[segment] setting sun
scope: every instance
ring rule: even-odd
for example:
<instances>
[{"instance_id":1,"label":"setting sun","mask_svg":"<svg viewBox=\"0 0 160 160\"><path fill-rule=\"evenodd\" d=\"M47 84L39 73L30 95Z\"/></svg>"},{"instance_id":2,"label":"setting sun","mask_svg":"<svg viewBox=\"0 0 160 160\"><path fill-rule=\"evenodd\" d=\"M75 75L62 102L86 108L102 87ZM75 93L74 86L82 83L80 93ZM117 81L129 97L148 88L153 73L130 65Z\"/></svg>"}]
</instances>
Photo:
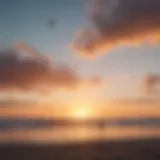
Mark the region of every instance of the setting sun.
<instances>
[{"instance_id":1,"label":"setting sun","mask_svg":"<svg viewBox=\"0 0 160 160\"><path fill-rule=\"evenodd\" d=\"M78 119L86 119L90 116L90 112L86 109L84 108L80 108L76 110L75 113L75 118Z\"/></svg>"},{"instance_id":2,"label":"setting sun","mask_svg":"<svg viewBox=\"0 0 160 160\"><path fill-rule=\"evenodd\" d=\"M88 119L92 117L93 117L93 112L91 108L92 107L90 107L87 105L81 105L76 107L75 107L71 109L71 115L70 113L71 118L73 118L79 120L83 120Z\"/></svg>"}]
</instances>

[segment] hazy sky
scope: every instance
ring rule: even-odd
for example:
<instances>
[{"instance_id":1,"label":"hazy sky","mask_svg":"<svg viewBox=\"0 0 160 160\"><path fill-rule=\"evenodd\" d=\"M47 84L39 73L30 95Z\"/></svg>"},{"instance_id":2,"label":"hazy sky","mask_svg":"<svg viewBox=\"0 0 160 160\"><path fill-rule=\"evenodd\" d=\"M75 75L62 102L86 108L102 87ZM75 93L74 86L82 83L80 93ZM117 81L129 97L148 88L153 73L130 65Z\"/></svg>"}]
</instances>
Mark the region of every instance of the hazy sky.
<instances>
[{"instance_id":1,"label":"hazy sky","mask_svg":"<svg viewBox=\"0 0 160 160\"><path fill-rule=\"evenodd\" d=\"M151 45L145 44L138 46L129 47L125 46L116 48L105 55L91 60L89 60L75 53L70 47L71 44L77 33L80 28L88 24L88 20L87 16L89 7L87 0L16 0L0 0L0 19L1 23L0 28L0 43L1 47L8 46L20 41L27 43L49 56L56 62L62 62L72 67L74 67L78 74L89 77L92 75L98 75L103 79L107 79L108 89L101 89L99 94L101 98L115 97L127 97L139 95L139 87L143 76L147 73L160 73L160 46L155 47ZM49 20L55 19L56 23L54 28L49 27Z\"/></svg>"}]
</instances>

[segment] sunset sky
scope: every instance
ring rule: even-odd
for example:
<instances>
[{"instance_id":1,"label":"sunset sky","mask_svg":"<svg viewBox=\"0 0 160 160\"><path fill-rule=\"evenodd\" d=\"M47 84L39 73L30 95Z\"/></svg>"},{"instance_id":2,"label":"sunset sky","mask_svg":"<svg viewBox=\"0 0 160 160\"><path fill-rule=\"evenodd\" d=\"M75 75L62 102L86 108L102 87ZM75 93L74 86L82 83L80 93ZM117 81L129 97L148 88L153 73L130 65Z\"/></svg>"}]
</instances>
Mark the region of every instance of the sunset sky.
<instances>
[{"instance_id":1,"label":"sunset sky","mask_svg":"<svg viewBox=\"0 0 160 160\"><path fill-rule=\"evenodd\" d=\"M85 53L79 54L73 48L73 44L78 34L80 34L81 29L86 27L89 28L92 22L89 18L90 10L92 10L91 1L81 0L9 0L0 0L0 18L1 22L0 29L0 45L1 49L8 48L6 49L16 48L16 52L21 52L21 46L24 46L32 52L33 48L37 50L37 54L41 54L52 59L55 71L53 73L58 82L57 84L50 82L53 80L48 78L37 75L37 79L34 79L34 82L27 79L26 82L30 84L24 87L35 88L36 84L42 85L51 83L49 90L53 93L43 93L40 97L34 94L32 90L28 95L26 92L20 93L23 89L23 83L21 87L9 82L6 83L5 89L2 89L0 97L3 101L4 97L18 97L18 99L27 99L31 100L35 98L39 100L45 99L62 104L67 102L73 105L86 105L86 103L94 104L108 100L117 99L124 99L141 98L144 96L141 89L144 77L151 73L160 74L160 47L157 43L141 43L142 39L137 36L132 39L137 38L138 44L131 44L136 42L131 40L127 43L127 35L124 35L126 39L123 41L123 45L114 45L118 43L111 40L112 45L111 50L104 49L103 54L94 56L92 58L85 56ZM157 37L156 42L159 37L160 20L155 17L155 21L147 31L142 34L142 38L146 34L148 30L155 30ZM21 72L24 76L32 75L29 71L24 74L23 63ZM69 85L75 83L79 89L71 89ZM56 21L54 27L50 26L50 22L52 20ZM159 1L153 0L153 7L157 3L159 6ZM96 0L98 5L101 5L105 2ZM3 88L3 79L2 77L0 86ZM54 86L61 86L61 83L65 90ZM113 39L117 36L110 33L109 36L115 36ZM157 22L157 28L153 25ZM94 51L91 48L91 56ZM11 56L7 51L8 58ZM66 66L71 68L67 71ZM18 80L14 76L16 83ZM68 84L70 88L65 88ZM114 33L120 33L113 30ZM103 46L108 44L104 42ZM139 34L143 31L139 30ZM153 32L149 32L150 36ZM130 38L133 35L129 34ZM139 4L140 7L143 4ZM39 56L44 60L43 57ZM33 70L33 75L35 75ZM137 28L135 30L136 33Z\"/></svg>"}]
</instances>

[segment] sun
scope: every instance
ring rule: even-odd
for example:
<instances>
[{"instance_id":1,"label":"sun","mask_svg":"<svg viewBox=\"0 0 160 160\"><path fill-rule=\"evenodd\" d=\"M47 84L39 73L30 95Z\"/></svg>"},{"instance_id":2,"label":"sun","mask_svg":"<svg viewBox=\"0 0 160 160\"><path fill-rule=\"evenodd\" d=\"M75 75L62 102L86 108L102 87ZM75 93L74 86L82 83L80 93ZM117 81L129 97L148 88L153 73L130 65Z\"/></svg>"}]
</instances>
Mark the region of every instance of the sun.
<instances>
[{"instance_id":1,"label":"sun","mask_svg":"<svg viewBox=\"0 0 160 160\"><path fill-rule=\"evenodd\" d=\"M90 117L90 113L89 113L88 109L84 108L78 108L75 112L75 118L80 120L84 120Z\"/></svg>"},{"instance_id":2,"label":"sun","mask_svg":"<svg viewBox=\"0 0 160 160\"><path fill-rule=\"evenodd\" d=\"M73 108L71 113L71 117L77 120L86 120L90 118L91 118L92 114L92 112L91 107L90 107L83 105L82 106L78 106Z\"/></svg>"}]
</instances>

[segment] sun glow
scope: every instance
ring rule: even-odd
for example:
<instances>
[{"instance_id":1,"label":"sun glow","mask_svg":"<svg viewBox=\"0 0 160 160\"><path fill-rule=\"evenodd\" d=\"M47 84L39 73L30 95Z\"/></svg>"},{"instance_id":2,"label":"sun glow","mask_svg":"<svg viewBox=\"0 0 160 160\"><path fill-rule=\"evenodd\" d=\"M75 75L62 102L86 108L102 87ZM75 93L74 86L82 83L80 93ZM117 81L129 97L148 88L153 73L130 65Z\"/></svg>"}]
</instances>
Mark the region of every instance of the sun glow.
<instances>
[{"instance_id":1,"label":"sun glow","mask_svg":"<svg viewBox=\"0 0 160 160\"><path fill-rule=\"evenodd\" d=\"M80 109L80 108L76 110L74 116L75 114L75 118L78 119L87 119L90 115L89 111L83 108Z\"/></svg>"},{"instance_id":2,"label":"sun glow","mask_svg":"<svg viewBox=\"0 0 160 160\"><path fill-rule=\"evenodd\" d=\"M71 113L71 117L78 120L85 120L91 118L93 116L93 112L91 107L87 105L82 105L72 108Z\"/></svg>"}]
</instances>

